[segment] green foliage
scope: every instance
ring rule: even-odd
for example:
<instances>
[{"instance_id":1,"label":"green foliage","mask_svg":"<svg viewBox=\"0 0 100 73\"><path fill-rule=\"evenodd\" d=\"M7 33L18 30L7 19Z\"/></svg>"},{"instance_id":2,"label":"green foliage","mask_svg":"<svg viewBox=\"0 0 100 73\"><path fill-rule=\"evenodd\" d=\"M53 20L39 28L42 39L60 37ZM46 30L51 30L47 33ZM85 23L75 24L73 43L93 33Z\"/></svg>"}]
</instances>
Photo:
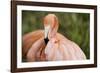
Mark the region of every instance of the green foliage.
<instances>
[{"instance_id":1,"label":"green foliage","mask_svg":"<svg viewBox=\"0 0 100 73\"><path fill-rule=\"evenodd\" d=\"M34 31L39 29L43 29L43 19L47 14L52 13L53 13L58 17L59 21L59 27L58 32L60 33L69 39L73 41L79 45L81 47L85 54L88 60L90 57L90 49L89 44L90 44L89 40L90 42L89 28L90 30L89 25L90 17L89 19L90 15L87 13L76 13L60 12L54 12L38 11L22 11L22 33L23 35L29 32Z\"/></svg>"}]
</instances>

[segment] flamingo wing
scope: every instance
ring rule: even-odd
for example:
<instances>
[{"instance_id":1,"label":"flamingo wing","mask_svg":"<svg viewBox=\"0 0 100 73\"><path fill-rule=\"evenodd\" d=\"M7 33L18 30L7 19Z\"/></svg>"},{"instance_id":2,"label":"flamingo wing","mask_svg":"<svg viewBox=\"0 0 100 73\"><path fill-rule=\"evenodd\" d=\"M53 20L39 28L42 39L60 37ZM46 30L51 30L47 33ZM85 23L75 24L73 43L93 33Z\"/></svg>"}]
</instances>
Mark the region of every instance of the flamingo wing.
<instances>
[{"instance_id":1,"label":"flamingo wing","mask_svg":"<svg viewBox=\"0 0 100 73\"><path fill-rule=\"evenodd\" d=\"M86 56L85 55L79 46L73 42L69 40L65 37L62 35L58 33L57 32L57 36L49 41L45 49L46 57L47 60L50 61L64 60L81 60L86 59Z\"/></svg>"},{"instance_id":2,"label":"flamingo wing","mask_svg":"<svg viewBox=\"0 0 100 73\"><path fill-rule=\"evenodd\" d=\"M38 31L34 31L24 35L22 38L22 53L23 57L25 57L28 51L32 45L33 44L39 39L44 36L44 34L43 30L36 30Z\"/></svg>"},{"instance_id":3,"label":"flamingo wing","mask_svg":"<svg viewBox=\"0 0 100 73\"><path fill-rule=\"evenodd\" d=\"M33 45L32 45L27 54L27 61L31 62L36 61L45 60L44 53L42 52L44 48L45 50L45 43L43 38L38 39Z\"/></svg>"},{"instance_id":4,"label":"flamingo wing","mask_svg":"<svg viewBox=\"0 0 100 73\"><path fill-rule=\"evenodd\" d=\"M82 59L86 59L86 57L84 53L80 47L75 43L72 41L71 41L62 35L58 33L57 36L57 37L60 41L60 44L62 45L60 45L63 51L63 52L67 52L68 54L66 58L64 59L69 59L70 61L70 59L74 60L74 59L78 60Z\"/></svg>"}]
</instances>

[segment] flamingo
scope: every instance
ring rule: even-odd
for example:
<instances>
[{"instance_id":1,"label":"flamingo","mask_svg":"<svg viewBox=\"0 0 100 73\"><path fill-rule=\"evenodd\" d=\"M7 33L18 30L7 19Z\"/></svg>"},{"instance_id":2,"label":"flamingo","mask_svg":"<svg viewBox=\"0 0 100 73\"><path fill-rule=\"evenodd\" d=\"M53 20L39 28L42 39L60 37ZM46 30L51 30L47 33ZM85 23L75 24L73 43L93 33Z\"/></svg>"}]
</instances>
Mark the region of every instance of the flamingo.
<instances>
[{"instance_id":1,"label":"flamingo","mask_svg":"<svg viewBox=\"0 0 100 73\"><path fill-rule=\"evenodd\" d=\"M24 35L23 38L23 44L22 53L23 57L25 57L26 58L28 62L41 61L53 61L68 60L85 60L86 58L85 54L84 53L78 45L72 41L68 39L64 36L61 34L57 32L59 25L58 19L56 15L54 14L49 14L45 16L44 19L44 30L37 30Z\"/></svg>"}]
</instances>

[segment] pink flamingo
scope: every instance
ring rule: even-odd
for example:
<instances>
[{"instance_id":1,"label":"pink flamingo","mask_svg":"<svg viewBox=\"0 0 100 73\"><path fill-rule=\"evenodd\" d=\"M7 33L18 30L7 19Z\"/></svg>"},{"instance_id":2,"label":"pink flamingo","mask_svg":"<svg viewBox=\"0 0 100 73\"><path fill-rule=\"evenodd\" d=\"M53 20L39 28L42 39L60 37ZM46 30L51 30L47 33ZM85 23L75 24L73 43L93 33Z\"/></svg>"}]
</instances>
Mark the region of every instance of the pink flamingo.
<instances>
[{"instance_id":1,"label":"pink flamingo","mask_svg":"<svg viewBox=\"0 0 100 73\"><path fill-rule=\"evenodd\" d=\"M59 33L57 33L58 27L59 27L58 18L57 19L56 15L52 14L47 14L49 15L45 16L44 21L44 29L46 30L36 30L38 31L31 32L23 36L23 57L26 57L27 61L49 61L64 60L81 60L86 59L86 56L85 55L79 46L72 41L69 40L65 37Z\"/></svg>"}]
</instances>

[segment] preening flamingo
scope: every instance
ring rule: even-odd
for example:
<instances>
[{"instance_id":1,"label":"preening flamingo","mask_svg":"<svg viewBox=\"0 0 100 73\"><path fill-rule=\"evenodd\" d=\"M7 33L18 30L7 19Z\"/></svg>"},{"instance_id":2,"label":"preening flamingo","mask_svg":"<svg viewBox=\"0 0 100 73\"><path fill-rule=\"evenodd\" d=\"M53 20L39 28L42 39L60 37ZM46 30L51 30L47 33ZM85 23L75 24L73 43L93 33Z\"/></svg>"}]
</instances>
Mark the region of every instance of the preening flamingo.
<instances>
[{"instance_id":1,"label":"preening flamingo","mask_svg":"<svg viewBox=\"0 0 100 73\"><path fill-rule=\"evenodd\" d=\"M55 14L48 14L48 15L44 17L44 30L40 30L34 31L24 35L23 38L23 50L22 48L23 53L22 51L23 57L25 57L29 62L32 61L30 62L37 61L49 61L64 60L79 60L86 59L86 57L82 50L81 49L77 44L72 41L71 41L62 35L63 34L57 33L57 32L59 25L58 19Z\"/></svg>"}]
</instances>

